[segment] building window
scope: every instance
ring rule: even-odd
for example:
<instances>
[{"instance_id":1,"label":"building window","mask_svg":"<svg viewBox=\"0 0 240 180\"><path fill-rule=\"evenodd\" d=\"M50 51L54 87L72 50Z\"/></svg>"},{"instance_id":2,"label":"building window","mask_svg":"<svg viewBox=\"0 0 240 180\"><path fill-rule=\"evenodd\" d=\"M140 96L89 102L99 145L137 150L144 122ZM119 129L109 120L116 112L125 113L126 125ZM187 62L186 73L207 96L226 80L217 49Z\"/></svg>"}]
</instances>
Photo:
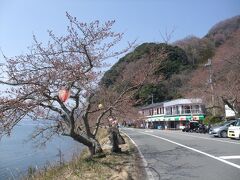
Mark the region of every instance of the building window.
<instances>
[{"instance_id":1,"label":"building window","mask_svg":"<svg viewBox=\"0 0 240 180\"><path fill-rule=\"evenodd\" d=\"M173 110L172 114L175 115L180 114L179 109L179 107L177 106L173 106L172 110L173 108Z\"/></svg>"},{"instance_id":2,"label":"building window","mask_svg":"<svg viewBox=\"0 0 240 180\"><path fill-rule=\"evenodd\" d=\"M185 114L191 114L191 106L190 105L187 105L183 106L184 115Z\"/></svg>"},{"instance_id":3,"label":"building window","mask_svg":"<svg viewBox=\"0 0 240 180\"><path fill-rule=\"evenodd\" d=\"M148 116L149 114L150 113L146 110L144 111L145 113L144 114Z\"/></svg>"},{"instance_id":4,"label":"building window","mask_svg":"<svg viewBox=\"0 0 240 180\"><path fill-rule=\"evenodd\" d=\"M172 108L172 114L176 114L176 107L174 105Z\"/></svg>"},{"instance_id":5,"label":"building window","mask_svg":"<svg viewBox=\"0 0 240 180\"><path fill-rule=\"evenodd\" d=\"M179 110L179 106L176 106L176 114L180 114Z\"/></svg>"},{"instance_id":6,"label":"building window","mask_svg":"<svg viewBox=\"0 0 240 180\"><path fill-rule=\"evenodd\" d=\"M201 111L200 105L193 105L192 113L198 114L202 112Z\"/></svg>"},{"instance_id":7,"label":"building window","mask_svg":"<svg viewBox=\"0 0 240 180\"><path fill-rule=\"evenodd\" d=\"M166 115L172 115L172 107L166 107Z\"/></svg>"}]
</instances>

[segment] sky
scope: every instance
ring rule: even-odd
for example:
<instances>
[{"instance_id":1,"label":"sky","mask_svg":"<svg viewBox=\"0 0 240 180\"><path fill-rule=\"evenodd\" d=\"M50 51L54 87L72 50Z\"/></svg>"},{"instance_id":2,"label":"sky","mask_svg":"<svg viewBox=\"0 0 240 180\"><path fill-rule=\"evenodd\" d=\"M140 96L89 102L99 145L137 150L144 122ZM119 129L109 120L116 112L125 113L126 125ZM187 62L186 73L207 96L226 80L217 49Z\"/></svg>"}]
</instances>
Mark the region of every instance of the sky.
<instances>
[{"instance_id":1,"label":"sky","mask_svg":"<svg viewBox=\"0 0 240 180\"><path fill-rule=\"evenodd\" d=\"M2 52L9 57L15 56L27 52L27 48L33 43L32 37L34 33L39 41L46 42L49 40L47 30L52 30L58 35L63 35L66 31L67 21L66 12L76 17L79 21L86 22L90 22L96 20L103 22L109 20L116 20L114 27L114 31L124 33L124 38L118 48L124 47L128 41L132 41L137 40L137 45L146 42L159 42L163 41L161 35L174 30L171 40L171 42L182 39L190 35L194 35L198 37L202 37L207 34L211 27L220 21L227 19L240 14L240 0L201 0L197 1L191 0L0 0L0 47ZM4 60L0 54L0 62ZM113 65L116 60L112 60Z\"/></svg>"}]
</instances>

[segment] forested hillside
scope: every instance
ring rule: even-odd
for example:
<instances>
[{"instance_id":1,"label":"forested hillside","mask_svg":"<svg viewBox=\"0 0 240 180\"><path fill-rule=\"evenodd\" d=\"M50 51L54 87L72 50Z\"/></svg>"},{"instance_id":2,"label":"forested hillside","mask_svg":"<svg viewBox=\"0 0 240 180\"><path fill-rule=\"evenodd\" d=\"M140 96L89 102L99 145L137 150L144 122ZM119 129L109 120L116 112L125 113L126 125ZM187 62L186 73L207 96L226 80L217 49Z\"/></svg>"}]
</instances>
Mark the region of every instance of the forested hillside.
<instances>
[{"instance_id":1,"label":"forested hillside","mask_svg":"<svg viewBox=\"0 0 240 180\"><path fill-rule=\"evenodd\" d=\"M139 46L132 52L120 59L110 70L106 72L101 81L101 85L107 88L117 89L119 83L123 77L137 69L154 67L151 74L151 78L139 89L134 98L136 106L150 104L152 101L157 102L183 97L199 97L204 99L210 111L216 109L215 115L222 112L223 104L229 104L237 112L239 112L240 106L240 81L239 73L240 67L240 16L237 16L218 23L209 30L205 37L201 38L190 36L171 44L144 43ZM205 67L208 59L212 59L212 63L210 67L213 73L212 83L208 80L210 71L209 66ZM214 92L210 88L210 83L214 86ZM214 95L214 102L211 101Z\"/></svg>"},{"instance_id":2,"label":"forested hillside","mask_svg":"<svg viewBox=\"0 0 240 180\"><path fill-rule=\"evenodd\" d=\"M117 88L118 84L121 80L124 75L143 67L146 69L150 69L152 67L151 80L147 81L135 95L136 105L141 105L152 102L150 96L154 96L153 97L154 102L162 101L182 96L174 90L173 86L179 87L183 84L177 82L175 75L180 74L192 68L189 62L185 52L180 48L176 46L173 46L161 43L160 44L152 43L144 43L136 48L135 50L119 60L110 70L106 72L101 82L102 85L108 88ZM138 76L141 76L141 72L139 72Z\"/></svg>"}]
</instances>

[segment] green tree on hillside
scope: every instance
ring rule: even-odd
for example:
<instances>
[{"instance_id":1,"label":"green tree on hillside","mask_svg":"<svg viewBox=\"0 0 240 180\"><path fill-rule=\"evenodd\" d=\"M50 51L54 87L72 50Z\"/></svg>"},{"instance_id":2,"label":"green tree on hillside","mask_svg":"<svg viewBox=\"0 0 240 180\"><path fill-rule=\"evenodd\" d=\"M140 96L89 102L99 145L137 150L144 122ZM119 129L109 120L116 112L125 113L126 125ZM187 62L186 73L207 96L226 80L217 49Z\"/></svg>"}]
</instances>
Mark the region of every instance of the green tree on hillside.
<instances>
[{"instance_id":1,"label":"green tree on hillside","mask_svg":"<svg viewBox=\"0 0 240 180\"><path fill-rule=\"evenodd\" d=\"M154 43L144 43L139 46L132 52L128 54L122 58L108 71L104 75L101 81L101 86L108 88L114 88L119 89L118 86L119 82L122 82L122 77L126 74L130 74L140 69L152 69L148 79L152 79L145 83L135 95L134 98L137 102L136 105L142 105L146 104L151 103L150 97L153 95L154 97L154 102L158 102L174 98L181 97L180 93L177 93L175 88L170 87L169 84L174 85L174 87L180 86L184 83L180 82L182 78L171 78L176 75L184 72L190 68L187 57L184 51L178 47L169 45L162 43L158 44ZM141 71L137 72L137 76L141 76ZM127 83L131 84L131 80Z\"/></svg>"}]
</instances>

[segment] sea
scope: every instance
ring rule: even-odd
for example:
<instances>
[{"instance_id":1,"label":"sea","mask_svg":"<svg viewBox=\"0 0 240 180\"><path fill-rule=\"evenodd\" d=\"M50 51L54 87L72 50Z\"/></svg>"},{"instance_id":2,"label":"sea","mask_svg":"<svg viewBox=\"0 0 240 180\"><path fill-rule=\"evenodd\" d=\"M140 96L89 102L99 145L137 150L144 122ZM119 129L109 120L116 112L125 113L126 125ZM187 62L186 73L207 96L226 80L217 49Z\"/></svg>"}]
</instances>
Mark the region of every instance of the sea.
<instances>
[{"instance_id":1,"label":"sea","mask_svg":"<svg viewBox=\"0 0 240 180\"><path fill-rule=\"evenodd\" d=\"M79 155L84 147L83 145L73 140L69 137L63 136L56 136L43 147L36 147L36 144L32 141L28 141L31 135L35 128L38 124L33 121L29 120L24 120L24 121L15 126L10 136L4 137L0 140L0 180L15 180L22 179L27 174L30 169L40 170L50 165L57 165L61 163L70 161L74 156Z\"/></svg>"}]
</instances>

